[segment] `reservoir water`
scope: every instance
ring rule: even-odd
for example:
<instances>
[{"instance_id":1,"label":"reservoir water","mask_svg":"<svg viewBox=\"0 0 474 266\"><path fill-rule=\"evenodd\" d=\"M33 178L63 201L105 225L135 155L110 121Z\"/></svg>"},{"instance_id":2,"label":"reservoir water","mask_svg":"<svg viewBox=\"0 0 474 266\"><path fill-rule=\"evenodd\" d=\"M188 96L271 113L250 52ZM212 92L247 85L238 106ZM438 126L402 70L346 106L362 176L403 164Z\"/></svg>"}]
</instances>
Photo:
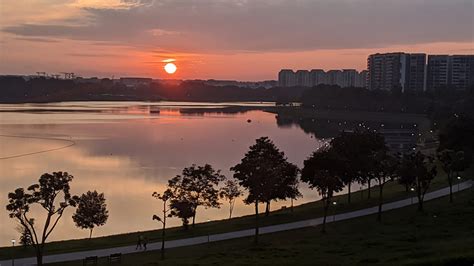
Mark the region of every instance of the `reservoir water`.
<instances>
[{"instance_id":1,"label":"reservoir water","mask_svg":"<svg viewBox=\"0 0 474 266\"><path fill-rule=\"evenodd\" d=\"M18 239L17 222L9 217L5 208L8 193L19 187L27 187L36 182L42 173L57 171L66 171L75 176L70 188L73 194L81 194L91 189L105 193L110 216L107 225L94 229L94 236L155 229L159 226L150 218L161 211L161 204L151 196L154 191L161 192L169 179L180 173L183 168L194 164L210 164L224 173L227 177L231 177L230 167L238 163L255 139L267 135L286 155L290 161L302 168L303 160L324 143L324 139L312 133L302 124L286 122L272 113L254 108L273 106L273 103L188 103L166 102L153 103L141 102L68 102L70 103L0 105L0 246L8 245L11 238ZM49 240L56 240L88 237L88 231L76 228L72 220L72 209L68 209ZM220 209L198 209L197 222L228 218L228 206L224 203ZM305 185L300 185L304 198L296 200L295 205L318 199L317 192L309 190ZM233 216L252 214L253 207L245 205L238 199ZM43 219L44 212L34 208L32 217L37 217L38 226ZM273 210L290 203L282 201L271 204ZM223 107L243 109L235 111L221 112ZM180 225L180 219L169 219L171 225Z\"/></svg>"}]
</instances>

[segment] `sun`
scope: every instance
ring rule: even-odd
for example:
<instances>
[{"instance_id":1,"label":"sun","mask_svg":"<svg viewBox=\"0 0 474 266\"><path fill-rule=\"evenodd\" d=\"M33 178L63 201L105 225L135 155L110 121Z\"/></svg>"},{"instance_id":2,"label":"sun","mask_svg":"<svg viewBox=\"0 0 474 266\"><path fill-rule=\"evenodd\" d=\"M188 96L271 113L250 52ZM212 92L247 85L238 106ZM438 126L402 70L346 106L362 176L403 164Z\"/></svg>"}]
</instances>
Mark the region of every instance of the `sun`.
<instances>
[{"instance_id":1,"label":"sun","mask_svg":"<svg viewBox=\"0 0 474 266\"><path fill-rule=\"evenodd\" d=\"M164 70L169 74L172 74L176 72L177 68L175 64L173 63L168 63L164 66Z\"/></svg>"}]
</instances>

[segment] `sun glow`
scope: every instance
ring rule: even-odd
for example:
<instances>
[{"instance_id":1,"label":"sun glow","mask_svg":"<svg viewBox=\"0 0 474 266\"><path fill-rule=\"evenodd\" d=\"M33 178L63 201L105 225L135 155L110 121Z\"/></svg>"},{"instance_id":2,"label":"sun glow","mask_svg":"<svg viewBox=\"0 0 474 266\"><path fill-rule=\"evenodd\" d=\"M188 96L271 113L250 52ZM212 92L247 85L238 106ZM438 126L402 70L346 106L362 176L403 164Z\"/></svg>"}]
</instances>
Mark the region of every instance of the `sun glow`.
<instances>
[{"instance_id":1,"label":"sun glow","mask_svg":"<svg viewBox=\"0 0 474 266\"><path fill-rule=\"evenodd\" d=\"M177 68L175 64L173 63L168 63L164 66L164 70L169 74L172 74L176 72Z\"/></svg>"}]
</instances>

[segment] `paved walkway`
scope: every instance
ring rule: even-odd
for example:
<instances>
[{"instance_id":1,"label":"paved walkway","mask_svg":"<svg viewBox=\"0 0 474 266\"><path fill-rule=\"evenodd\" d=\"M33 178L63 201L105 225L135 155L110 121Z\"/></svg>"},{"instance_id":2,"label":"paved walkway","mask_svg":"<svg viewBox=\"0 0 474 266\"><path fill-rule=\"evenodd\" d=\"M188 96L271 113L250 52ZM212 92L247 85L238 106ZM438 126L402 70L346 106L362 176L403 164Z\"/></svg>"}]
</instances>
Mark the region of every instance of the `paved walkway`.
<instances>
[{"instance_id":1,"label":"paved walkway","mask_svg":"<svg viewBox=\"0 0 474 266\"><path fill-rule=\"evenodd\" d=\"M47 263L81 260L88 256L92 256L105 257L111 254L116 253L126 254L140 252L140 250L135 250L135 245L122 247L85 251L44 256L44 262ZM167 241L165 243L165 248L171 248L195 245L224 240L253 236L255 231L254 229L244 230L198 237ZM312 219L289 223L260 227L260 233L264 234L314 226L322 224L323 218ZM330 216L327 217L327 223L344 220L374 214L378 212L378 206L359 210ZM413 204L417 204L417 198L415 197L384 204L382 210L386 211L405 207ZM449 195L449 187L427 193L425 197L425 201ZM29 258L15 259L15 265L35 265L37 259L33 257ZM453 186L453 192L461 191L472 187L473 181L470 180ZM148 250L161 250L161 242L148 243ZM0 261L0 266L12 266L11 260Z\"/></svg>"}]
</instances>

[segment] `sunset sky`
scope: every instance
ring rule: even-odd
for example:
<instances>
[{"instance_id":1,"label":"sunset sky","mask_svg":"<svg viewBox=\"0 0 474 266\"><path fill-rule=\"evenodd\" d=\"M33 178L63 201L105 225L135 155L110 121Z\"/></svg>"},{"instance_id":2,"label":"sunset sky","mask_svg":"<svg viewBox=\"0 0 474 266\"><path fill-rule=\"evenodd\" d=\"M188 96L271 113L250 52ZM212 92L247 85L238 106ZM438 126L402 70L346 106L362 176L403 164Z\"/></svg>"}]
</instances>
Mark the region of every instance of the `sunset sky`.
<instances>
[{"instance_id":1,"label":"sunset sky","mask_svg":"<svg viewBox=\"0 0 474 266\"><path fill-rule=\"evenodd\" d=\"M454 54L474 54L474 1L470 0L236 0L25 0L0 0L0 74L33 74L41 70L49 73L72 72L85 77L140 76L159 78L264 80L275 79L280 68L304 69L319 68L348 68L365 69L367 55L371 53L397 51ZM174 59L179 71L170 76L163 71L164 59Z\"/></svg>"}]
</instances>

